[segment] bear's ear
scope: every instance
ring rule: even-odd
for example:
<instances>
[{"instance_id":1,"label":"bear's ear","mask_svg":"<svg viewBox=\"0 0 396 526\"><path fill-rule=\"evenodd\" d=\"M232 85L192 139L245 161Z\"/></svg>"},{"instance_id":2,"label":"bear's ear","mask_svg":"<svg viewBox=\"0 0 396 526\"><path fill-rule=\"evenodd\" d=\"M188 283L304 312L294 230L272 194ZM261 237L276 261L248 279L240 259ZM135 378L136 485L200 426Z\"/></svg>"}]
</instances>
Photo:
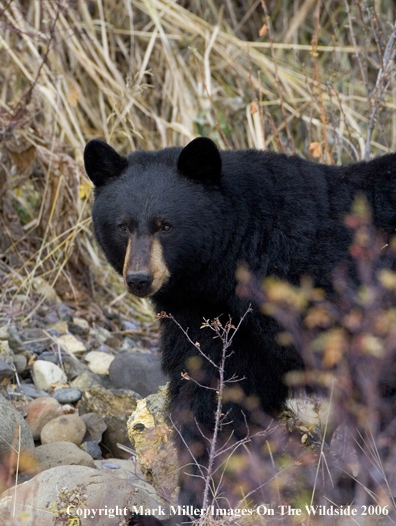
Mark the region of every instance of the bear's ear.
<instances>
[{"instance_id":1,"label":"bear's ear","mask_svg":"<svg viewBox=\"0 0 396 526\"><path fill-rule=\"evenodd\" d=\"M102 186L107 183L110 179L117 177L127 168L128 164L127 158L120 155L102 139L93 139L87 143L84 152L84 157L85 169L89 177L96 187Z\"/></svg>"},{"instance_id":2,"label":"bear's ear","mask_svg":"<svg viewBox=\"0 0 396 526\"><path fill-rule=\"evenodd\" d=\"M198 137L189 143L181 152L178 161L177 168L183 175L194 180L215 184L220 181L222 165L220 153L216 145L211 139L204 137Z\"/></svg>"}]
</instances>

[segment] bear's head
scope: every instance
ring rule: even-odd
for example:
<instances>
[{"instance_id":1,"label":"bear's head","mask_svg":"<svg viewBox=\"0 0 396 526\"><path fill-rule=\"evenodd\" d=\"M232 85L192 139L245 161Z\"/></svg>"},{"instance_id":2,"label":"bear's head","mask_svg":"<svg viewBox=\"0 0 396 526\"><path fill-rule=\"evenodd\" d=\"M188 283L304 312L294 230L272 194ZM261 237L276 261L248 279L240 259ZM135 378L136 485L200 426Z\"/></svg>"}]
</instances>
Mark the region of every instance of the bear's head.
<instances>
[{"instance_id":1,"label":"bear's head","mask_svg":"<svg viewBox=\"0 0 396 526\"><path fill-rule=\"evenodd\" d=\"M87 144L84 152L85 170L95 186L95 200L92 213L95 235L109 262L123 277L129 291L139 297L152 296L178 277L197 274L210 260L221 237L219 217L224 206L221 185L222 163L220 153L212 140L201 137L192 141L184 148L169 148L158 151L137 151L126 157L121 156L103 140L94 139Z\"/></svg>"}]
</instances>

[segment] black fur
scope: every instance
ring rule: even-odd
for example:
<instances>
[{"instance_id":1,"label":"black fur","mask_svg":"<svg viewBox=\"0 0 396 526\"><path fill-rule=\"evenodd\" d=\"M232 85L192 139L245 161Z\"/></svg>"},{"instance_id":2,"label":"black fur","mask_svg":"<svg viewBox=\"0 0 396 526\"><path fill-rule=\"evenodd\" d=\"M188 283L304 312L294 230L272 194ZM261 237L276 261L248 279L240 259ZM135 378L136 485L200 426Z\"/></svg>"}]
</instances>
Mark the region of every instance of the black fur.
<instances>
[{"instance_id":1,"label":"black fur","mask_svg":"<svg viewBox=\"0 0 396 526\"><path fill-rule=\"evenodd\" d=\"M95 234L109 261L118 272L122 271L126 242L117 229L117 222L127 220L137 234L158 236L170 276L169 281L152 297L156 311L171 313L214 362L220 361L221 344L209 329L200 329L203 318L210 319L223 314L222 321L230 316L235 324L245 312L249 302L236 295L236 270L240 264L246 265L259 280L269 275L283 277L297 284L303 275L310 275L318 286L331 291L331 274L337 263L349 259L348 249L352 235L343 222L358 192L364 193L372 209L374 223L387 237L394 232L396 225L396 154L391 154L371 161L340 167L316 164L297 157L254 150L218 152L211 140L201 138L190 143L185 149L171 148L154 152L134 152L127 157L128 166L116 177L123 162L118 160L113 171L109 165L117 156L89 143L86 148L102 167L100 183L96 188L93 215ZM259 402L257 409L247 411L246 404L226 403L223 409L232 424L223 427L225 439L232 430L236 439L246 433L246 425L259 426L261 410L270 415L278 414L289 392L283 382L285 372L303 367L300 356L291 348L280 347L275 339L280 329L274 320L263 315L255 305L234 339L232 356L226 361L226 376L237 375L246 397L255 397ZM161 341L163 370L170 378L170 414L182 437L175 432L181 463L191 462L184 443L191 448L199 463L205 465L208 452L202 434L210 436L214 423L215 393L183 378L181 373L187 372L201 384L216 387L218 371L207 361L199 357L200 371L195 370L196 362L189 359L199 354L172 320L162 319ZM197 473L197 467L182 468L180 503L199 505L202 494L202 482L184 473ZM171 232L153 232L153 222L160 218L173 226ZM88 162L87 174L95 180Z\"/></svg>"}]
</instances>

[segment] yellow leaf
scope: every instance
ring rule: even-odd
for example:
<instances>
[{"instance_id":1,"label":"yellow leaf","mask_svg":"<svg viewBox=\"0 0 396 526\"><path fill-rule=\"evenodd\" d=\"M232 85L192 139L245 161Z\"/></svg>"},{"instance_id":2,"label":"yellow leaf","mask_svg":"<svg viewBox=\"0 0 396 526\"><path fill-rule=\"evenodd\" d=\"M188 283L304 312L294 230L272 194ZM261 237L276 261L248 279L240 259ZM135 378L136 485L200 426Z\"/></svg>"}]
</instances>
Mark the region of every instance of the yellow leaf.
<instances>
[{"instance_id":1,"label":"yellow leaf","mask_svg":"<svg viewBox=\"0 0 396 526\"><path fill-rule=\"evenodd\" d=\"M320 144L321 143L313 142L312 142L309 147L309 151L311 151L314 158L320 158L322 155L322 148Z\"/></svg>"},{"instance_id":2,"label":"yellow leaf","mask_svg":"<svg viewBox=\"0 0 396 526\"><path fill-rule=\"evenodd\" d=\"M86 199L89 197L91 190L91 184L87 182L82 182L84 183L80 184L79 191L79 198L82 199Z\"/></svg>"},{"instance_id":3,"label":"yellow leaf","mask_svg":"<svg viewBox=\"0 0 396 526\"><path fill-rule=\"evenodd\" d=\"M263 36L267 33L267 29L268 29L266 24L265 24L260 28L259 32L259 36Z\"/></svg>"}]
</instances>

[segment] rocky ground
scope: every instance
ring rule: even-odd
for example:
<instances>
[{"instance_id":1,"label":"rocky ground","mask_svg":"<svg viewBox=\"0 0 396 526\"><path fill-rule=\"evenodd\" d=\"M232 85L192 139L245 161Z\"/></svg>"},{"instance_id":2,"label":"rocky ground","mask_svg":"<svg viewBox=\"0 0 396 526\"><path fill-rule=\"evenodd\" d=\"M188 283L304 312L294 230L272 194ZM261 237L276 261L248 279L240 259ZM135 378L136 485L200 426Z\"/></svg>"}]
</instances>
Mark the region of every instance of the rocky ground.
<instances>
[{"instance_id":1,"label":"rocky ground","mask_svg":"<svg viewBox=\"0 0 396 526\"><path fill-rule=\"evenodd\" d=\"M126 524L126 517L109 512L114 508L132 510L134 505L153 509L161 498L175 496L175 477L163 472L163 463L154 461L166 457L170 465L176 461L171 448L163 413L165 391L142 400L167 382L161 373L157 345L157 330L154 324L121 319L119 315L108 312L100 316L83 316L60 302L46 301L27 319L0 307L0 474L0 524L5 525L69 524L72 516L67 512L68 504L74 509L102 509L110 510L94 523L99 525ZM154 450L147 446L145 438L154 432L161 435L154 442ZM127 427L128 417L135 411L139 402L139 409L129 423L129 437ZM78 525L88 524L90 519L80 515ZM135 441L142 462L136 462ZM17 481L18 487L10 490Z\"/></svg>"}]
</instances>

